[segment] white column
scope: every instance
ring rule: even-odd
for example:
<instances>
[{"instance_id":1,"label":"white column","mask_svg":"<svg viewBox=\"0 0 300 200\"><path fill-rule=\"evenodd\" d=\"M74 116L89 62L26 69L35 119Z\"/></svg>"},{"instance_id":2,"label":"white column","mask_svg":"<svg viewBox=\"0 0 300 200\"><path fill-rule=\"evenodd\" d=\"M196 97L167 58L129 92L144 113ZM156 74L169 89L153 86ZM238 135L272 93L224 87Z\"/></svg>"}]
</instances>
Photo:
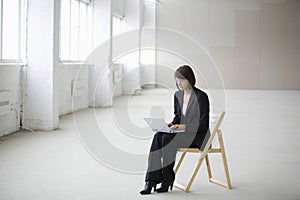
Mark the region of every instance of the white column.
<instances>
[{"instance_id":1,"label":"white column","mask_svg":"<svg viewBox=\"0 0 300 200\"><path fill-rule=\"evenodd\" d=\"M108 67L110 62L111 52L111 44L110 40L111 30L111 0L94 0L93 3L93 52L89 57L89 61L92 65L90 69L90 88L89 92L90 96L90 101L89 106L94 107L104 107L111 106L111 81L110 72Z\"/></svg>"},{"instance_id":2,"label":"white column","mask_svg":"<svg viewBox=\"0 0 300 200\"><path fill-rule=\"evenodd\" d=\"M147 1L143 1L142 4L142 8L141 13L142 11L141 25L142 23L141 30L141 55L140 59L141 67L141 83L145 88L145 86L150 87L155 86L155 64L156 60L155 56L156 30L155 32L156 22L156 2Z\"/></svg>"},{"instance_id":3,"label":"white column","mask_svg":"<svg viewBox=\"0 0 300 200\"><path fill-rule=\"evenodd\" d=\"M54 12L54 0L28 0L28 32L27 53L28 57L27 80L27 85L24 100L24 109L23 126L37 130L52 130L59 127L59 120L58 105L56 95L57 91L55 86L56 82L56 68L54 62Z\"/></svg>"},{"instance_id":4,"label":"white column","mask_svg":"<svg viewBox=\"0 0 300 200\"><path fill-rule=\"evenodd\" d=\"M124 53L124 48L128 51L134 51L127 54L120 59L124 64L125 62L123 71L124 75L122 80L123 92L125 94L129 94L138 93L140 89L140 83L141 85L140 76L140 57L139 59L140 53L140 26L141 28L140 19L141 15L140 14L140 0L124 0L124 17L126 29L126 33L121 36L114 38L115 41L113 45L113 58L118 56L122 53ZM128 43L128 45L125 44Z\"/></svg>"}]
</instances>

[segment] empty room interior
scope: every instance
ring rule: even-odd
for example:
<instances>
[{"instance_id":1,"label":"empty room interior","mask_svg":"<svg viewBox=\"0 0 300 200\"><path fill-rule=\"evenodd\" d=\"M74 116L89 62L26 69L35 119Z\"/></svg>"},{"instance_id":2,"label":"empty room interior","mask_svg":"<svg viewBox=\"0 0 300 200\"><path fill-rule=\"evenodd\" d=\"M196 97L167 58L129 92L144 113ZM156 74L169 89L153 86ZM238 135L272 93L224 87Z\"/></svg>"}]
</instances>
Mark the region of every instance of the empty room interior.
<instances>
[{"instance_id":1,"label":"empty room interior","mask_svg":"<svg viewBox=\"0 0 300 200\"><path fill-rule=\"evenodd\" d=\"M254 199L258 200L279 199L300 200L299 157L300 93L300 0L1 0L0 9L0 200L36 200L157 199ZM166 192L153 191L151 186L149 195L139 194L145 185L145 174L152 158L149 153L153 138L159 134L146 123L144 117L151 117L169 123L176 118L176 94L182 94L190 99L196 89L207 95L209 102L209 124L210 136L203 150L194 152L176 150L175 167L180 165L175 175L174 187ZM196 84L183 89L182 82L191 80L185 76L178 78L175 72L182 66L190 66L195 76ZM186 111L184 111L184 98L181 113L189 112L190 100L186 102ZM165 163L163 156L166 149L162 149L160 163ZM188 128L184 131L173 135L188 134ZM200 108L200 117L207 111ZM201 124L203 119L192 118ZM180 158L184 153L185 159L181 162ZM167 176L163 168L162 177ZM189 127L187 122L182 127ZM183 190L180 185L187 186ZM189 97L187 91L192 91Z\"/></svg>"}]
</instances>

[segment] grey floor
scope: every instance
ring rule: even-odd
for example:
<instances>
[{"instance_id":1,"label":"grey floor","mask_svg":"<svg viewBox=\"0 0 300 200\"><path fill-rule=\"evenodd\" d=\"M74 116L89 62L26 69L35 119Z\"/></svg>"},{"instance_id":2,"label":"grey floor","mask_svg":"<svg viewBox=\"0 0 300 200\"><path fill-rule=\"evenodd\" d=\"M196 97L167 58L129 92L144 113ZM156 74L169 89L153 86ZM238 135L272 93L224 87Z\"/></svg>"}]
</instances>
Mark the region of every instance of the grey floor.
<instances>
[{"instance_id":1,"label":"grey floor","mask_svg":"<svg viewBox=\"0 0 300 200\"><path fill-rule=\"evenodd\" d=\"M300 199L300 158L299 153L300 91L280 91L226 90L224 104L226 114L223 126L223 132L233 189L229 190L208 182L205 166L202 166L189 194L176 189L168 193L145 196L138 195L144 184L144 176L143 172L146 168L147 153L150 145L152 132L144 124L141 117L146 115L159 116L169 120L172 116L172 91L161 89L142 90L141 95L119 97L115 99L113 108L97 109L87 109L61 117L60 129L49 132L29 131L19 132L0 138L0 200L18 199L22 200L47 199L82 200L115 199L255 199ZM198 155L189 155L184 164L183 168L177 177L178 181L183 183L190 175ZM221 160L218 156L212 156L211 161L215 176L224 178Z\"/></svg>"}]
</instances>

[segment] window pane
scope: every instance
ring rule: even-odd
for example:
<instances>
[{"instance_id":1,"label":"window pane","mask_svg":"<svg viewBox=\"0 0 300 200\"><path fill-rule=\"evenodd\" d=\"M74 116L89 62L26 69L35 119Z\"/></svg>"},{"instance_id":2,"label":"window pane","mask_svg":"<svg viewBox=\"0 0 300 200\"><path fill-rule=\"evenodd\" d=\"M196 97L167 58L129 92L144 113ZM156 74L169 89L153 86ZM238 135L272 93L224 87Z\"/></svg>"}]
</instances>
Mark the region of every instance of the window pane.
<instances>
[{"instance_id":1,"label":"window pane","mask_svg":"<svg viewBox=\"0 0 300 200\"><path fill-rule=\"evenodd\" d=\"M90 41L88 37L88 33L90 32L90 28L88 23L89 11L89 5L83 1L79 0L62 0L61 10L60 29L60 60L80 61L84 61L88 54L88 47L90 47Z\"/></svg>"},{"instance_id":2,"label":"window pane","mask_svg":"<svg viewBox=\"0 0 300 200\"><path fill-rule=\"evenodd\" d=\"M19 46L20 50L20 54L19 59L24 60L26 59L26 45L27 43L26 38L27 40L26 33L26 15L27 1L25 0L20 0L20 5L19 5L21 9L20 20L20 42Z\"/></svg>"},{"instance_id":3,"label":"window pane","mask_svg":"<svg viewBox=\"0 0 300 200\"><path fill-rule=\"evenodd\" d=\"M61 12L60 31L60 59L65 60L69 60L70 58L70 0L61 0Z\"/></svg>"},{"instance_id":4,"label":"window pane","mask_svg":"<svg viewBox=\"0 0 300 200\"><path fill-rule=\"evenodd\" d=\"M78 60L79 54L78 56L79 44L79 1L73 0L71 2L71 42L71 60Z\"/></svg>"},{"instance_id":5,"label":"window pane","mask_svg":"<svg viewBox=\"0 0 300 200\"><path fill-rule=\"evenodd\" d=\"M3 15L2 44L2 59L19 59L19 46L20 38L19 40L20 35L19 24L19 0L4 0L3 3Z\"/></svg>"},{"instance_id":6,"label":"window pane","mask_svg":"<svg viewBox=\"0 0 300 200\"><path fill-rule=\"evenodd\" d=\"M79 38L79 48L80 60L85 60L87 55L87 47L86 49L87 43L87 6L86 4L81 2L80 5L80 21Z\"/></svg>"},{"instance_id":7,"label":"window pane","mask_svg":"<svg viewBox=\"0 0 300 200\"><path fill-rule=\"evenodd\" d=\"M118 18L114 16L113 17L113 36L117 35L120 31L119 28L119 26L120 22L118 21L120 21L119 18Z\"/></svg>"},{"instance_id":8,"label":"window pane","mask_svg":"<svg viewBox=\"0 0 300 200\"><path fill-rule=\"evenodd\" d=\"M121 19L121 18L114 16L113 17L113 22L111 23L113 23L112 27L113 25L112 35L114 36L123 32L124 30L124 20Z\"/></svg>"},{"instance_id":9,"label":"window pane","mask_svg":"<svg viewBox=\"0 0 300 200\"><path fill-rule=\"evenodd\" d=\"M87 29L86 34L87 34L86 39L86 52L87 50L86 54L87 56L91 53L92 47L92 36L91 34L93 29L92 28L93 25L92 20L93 22L92 11L91 6L87 6L87 22L86 20L87 25Z\"/></svg>"}]
</instances>

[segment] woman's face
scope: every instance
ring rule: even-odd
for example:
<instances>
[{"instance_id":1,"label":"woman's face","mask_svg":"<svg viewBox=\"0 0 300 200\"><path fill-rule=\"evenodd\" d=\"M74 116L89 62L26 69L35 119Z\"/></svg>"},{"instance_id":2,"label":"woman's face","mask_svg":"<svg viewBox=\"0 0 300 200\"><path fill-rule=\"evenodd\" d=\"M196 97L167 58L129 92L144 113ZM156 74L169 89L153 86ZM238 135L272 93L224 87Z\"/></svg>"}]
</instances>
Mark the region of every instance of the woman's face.
<instances>
[{"instance_id":1,"label":"woman's face","mask_svg":"<svg viewBox=\"0 0 300 200\"><path fill-rule=\"evenodd\" d=\"M179 89L181 90L185 90L190 88L190 85L187 79L185 79L175 78L176 83Z\"/></svg>"}]
</instances>

